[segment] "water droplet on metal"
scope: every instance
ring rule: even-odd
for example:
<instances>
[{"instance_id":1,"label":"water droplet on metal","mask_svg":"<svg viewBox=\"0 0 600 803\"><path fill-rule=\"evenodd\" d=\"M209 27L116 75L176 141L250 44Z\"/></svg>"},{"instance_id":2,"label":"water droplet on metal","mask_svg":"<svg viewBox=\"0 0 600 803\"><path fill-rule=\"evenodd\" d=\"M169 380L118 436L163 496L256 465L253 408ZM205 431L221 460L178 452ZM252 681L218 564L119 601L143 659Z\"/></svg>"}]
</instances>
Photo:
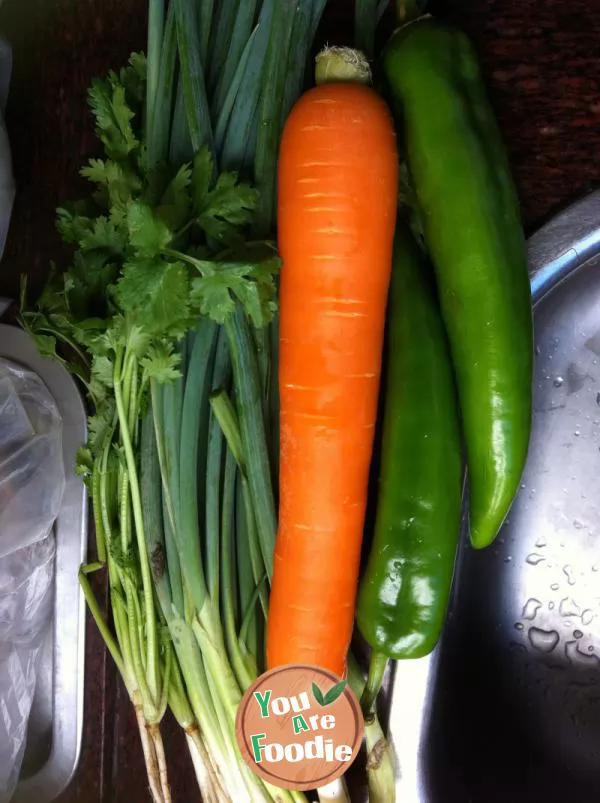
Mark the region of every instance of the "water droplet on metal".
<instances>
[{"instance_id":1,"label":"water droplet on metal","mask_svg":"<svg viewBox=\"0 0 600 803\"><path fill-rule=\"evenodd\" d=\"M589 609L585 609L581 615L582 624L586 626L590 624L594 618L594 613Z\"/></svg>"},{"instance_id":2,"label":"water droplet on metal","mask_svg":"<svg viewBox=\"0 0 600 803\"><path fill-rule=\"evenodd\" d=\"M516 622L514 626L516 630L521 631L525 628L524 627L523 623L520 622Z\"/></svg>"},{"instance_id":3,"label":"water droplet on metal","mask_svg":"<svg viewBox=\"0 0 600 803\"><path fill-rule=\"evenodd\" d=\"M579 430L575 430L574 433L575 437L579 437L580 436L580 432Z\"/></svg>"},{"instance_id":4,"label":"water droplet on metal","mask_svg":"<svg viewBox=\"0 0 600 803\"><path fill-rule=\"evenodd\" d=\"M534 598L530 598L523 607L522 614L522 619L533 621L542 605L539 599Z\"/></svg>"},{"instance_id":5,"label":"water droplet on metal","mask_svg":"<svg viewBox=\"0 0 600 803\"><path fill-rule=\"evenodd\" d=\"M574 575L573 570L571 566L567 564L563 568L563 572L567 578L569 585L573 586L576 582Z\"/></svg>"},{"instance_id":6,"label":"water droplet on metal","mask_svg":"<svg viewBox=\"0 0 600 803\"><path fill-rule=\"evenodd\" d=\"M561 376L557 376L554 381L553 383L556 388L560 388L563 384L564 380Z\"/></svg>"},{"instance_id":7,"label":"water droplet on metal","mask_svg":"<svg viewBox=\"0 0 600 803\"><path fill-rule=\"evenodd\" d=\"M508 555L504 560L505 563L511 562L512 560L512 556Z\"/></svg>"},{"instance_id":8,"label":"water droplet on metal","mask_svg":"<svg viewBox=\"0 0 600 803\"><path fill-rule=\"evenodd\" d=\"M536 540L535 545L537 548L541 548L546 547L547 543L546 539L542 536Z\"/></svg>"},{"instance_id":9,"label":"water droplet on metal","mask_svg":"<svg viewBox=\"0 0 600 803\"><path fill-rule=\"evenodd\" d=\"M583 523L577 519L573 521L573 524L576 529L582 529L583 527Z\"/></svg>"},{"instance_id":10,"label":"water droplet on metal","mask_svg":"<svg viewBox=\"0 0 600 803\"><path fill-rule=\"evenodd\" d=\"M541 348L538 344L535 348L535 354L538 355L541 353Z\"/></svg>"},{"instance_id":11,"label":"water droplet on metal","mask_svg":"<svg viewBox=\"0 0 600 803\"><path fill-rule=\"evenodd\" d=\"M570 641L565 644L565 654L570 662L585 668L596 669L600 664L600 659L595 654L588 654L579 649L579 644L575 641Z\"/></svg>"},{"instance_id":12,"label":"water droplet on metal","mask_svg":"<svg viewBox=\"0 0 600 803\"><path fill-rule=\"evenodd\" d=\"M549 610L553 610L555 606L555 603L553 602L549 602L548 606Z\"/></svg>"},{"instance_id":13,"label":"water droplet on metal","mask_svg":"<svg viewBox=\"0 0 600 803\"><path fill-rule=\"evenodd\" d=\"M583 636L583 632L580 630L577 629L573 631L573 637L578 640L582 638Z\"/></svg>"},{"instance_id":14,"label":"water droplet on metal","mask_svg":"<svg viewBox=\"0 0 600 803\"><path fill-rule=\"evenodd\" d=\"M549 631L539 628L531 627L528 632L528 638L533 648L544 653L551 653L559 642L559 634L554 630Z\"/></svg>"},{"instance_id":15,"label":"water droplet on metal","mask_svg":"<svg viewBox=\"0 0 600 803\"><path fill-rule=\"evenodd\" d=\"M554 591L555 591L559 590L559 586L560 587L558 583L554 583L549 587Z\"/></svg>"},{"instance_id":16,"label":"water droplet on metal","mask_svg":"<svg viewBox=\"0 0 600 803\"><path fill-rule=\"evenodd\" d=\"M534 566L545 560L544 556L537 553L532 553L527 556L526 561L529 564Z\"/></svg>"},{"instance_id":17,"label":"water droplet on metal","mask_svg":"<svg viewBox=\"0 0 600 803\"><path fill-rule=\"evenodd\" d=\"M559 608L559 612L561 616L566 617L573 616L577 617L581 616L581 609L579 605L573 599L569 597L565 597L560 601Z\"/></svg>"}]
</instances>

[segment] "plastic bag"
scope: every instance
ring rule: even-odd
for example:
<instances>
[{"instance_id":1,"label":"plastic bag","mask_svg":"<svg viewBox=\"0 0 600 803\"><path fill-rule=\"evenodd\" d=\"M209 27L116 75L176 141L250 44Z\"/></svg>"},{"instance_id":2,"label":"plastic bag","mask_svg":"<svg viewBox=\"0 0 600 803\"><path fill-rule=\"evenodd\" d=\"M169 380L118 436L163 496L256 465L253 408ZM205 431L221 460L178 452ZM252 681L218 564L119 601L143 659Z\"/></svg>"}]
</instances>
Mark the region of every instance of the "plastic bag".
<instances>
[{"instance_id":1,"label":"plastic bag","mask_svg":"<svg viewBox=\"0 0 600 803\"><path fill-rule=\"evenodd\" d=\"M0 360L0 557L44 538L58 513L64 491L65 479L62 458L62 422L56 405L42 381L34 374L4 360Z\"/></svg>"},{"instance_id":2,"label":"plastic bag","mask_svg":"<svg viewBox=\"0 0 600 803\"><path fill-rule=\"evenodd\" d=\"M0 358L0 803L9 802L16 786L25 747L28 720L35 689L38 654L50 627L53 598L55 546L53 524L59 512L65 485L65 476L62 452L62 421L54 400L38 375Z\"/></svg>"}]
</instances>

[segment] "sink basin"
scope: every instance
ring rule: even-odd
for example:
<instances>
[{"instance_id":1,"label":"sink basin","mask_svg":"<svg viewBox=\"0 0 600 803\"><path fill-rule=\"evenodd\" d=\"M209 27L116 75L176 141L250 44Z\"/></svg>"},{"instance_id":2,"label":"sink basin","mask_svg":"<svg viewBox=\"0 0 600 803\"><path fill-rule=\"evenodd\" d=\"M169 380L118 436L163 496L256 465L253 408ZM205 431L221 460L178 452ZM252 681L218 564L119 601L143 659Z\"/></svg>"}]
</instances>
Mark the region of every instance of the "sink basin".
<instances>
[{"instance_id":1,"label":"sink basin","mask_svg":"<svg viewBox=\"0 0 600 803\"><path fill-rule=\"evenodd\" d=\"M559 215L529 240L530 273L535 307L536 352L533 431L529 457L521 489L496 543L481 553L470 548L463 532L450 610L443 638L433 654L424 659L397 663L392 682L390 728L399 763L398 800L406 803L590 803L598 800L600 776L600 193L591 194Z\"/></svg>"},{"instance_id":2,"label":"sink basin","mask_svg":"<svg viewBox=\"0 0 600 803\"><path fill-rule=\"evenodd\" d=\"M0 325L0 355L33 370L44 382L57 403L63 422L63 455L65 463L66 484L61 508L54 529L56 544L55 594L52 623L40 655L36 688L29 719L26 748L21 770L21 776L12 803L50 803L66 788L77 766L81 745L83 706L85 615L84 599L78 583L78 570L87 553L87 496L81 479L74 474L76 450L86 441L86 417L82 400L74 381L62 366L40 356L28 335L16 327Z\"/></svg>"}]
</instances>

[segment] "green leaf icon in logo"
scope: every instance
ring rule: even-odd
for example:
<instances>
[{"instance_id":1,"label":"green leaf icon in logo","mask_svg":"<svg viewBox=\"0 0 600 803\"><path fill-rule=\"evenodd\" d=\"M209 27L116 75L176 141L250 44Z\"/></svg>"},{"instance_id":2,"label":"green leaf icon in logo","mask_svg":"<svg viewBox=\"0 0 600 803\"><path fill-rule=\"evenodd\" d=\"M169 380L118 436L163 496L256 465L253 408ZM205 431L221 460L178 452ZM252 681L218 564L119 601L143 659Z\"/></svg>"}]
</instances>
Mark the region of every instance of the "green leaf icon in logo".
<instances>
[{"instance_id":1,"label":"green leaf icon in logo","mask_svg":"<svg viewBox=\"0 0 600 803\"><path fill-rule=\"evenodd\" d=\"M319 705L324 706L325 704L325 699L318 685L313 682L312 685L312 689L313 695L315 699Z\"/></svg>"},{"instance_id":2,"label":"green leaf icon in logo","mask_svg":"<svg viewBox=\"0 0 600 803\"><path fill-rule=\"evenodd\" d=\"M346 687L347 683L346 679L335 684L324 696L317 683L312 683L312 689L313 695L318 704L324 707L329 705L336 701L341 695Z\"/></svg>"}]
</instances>

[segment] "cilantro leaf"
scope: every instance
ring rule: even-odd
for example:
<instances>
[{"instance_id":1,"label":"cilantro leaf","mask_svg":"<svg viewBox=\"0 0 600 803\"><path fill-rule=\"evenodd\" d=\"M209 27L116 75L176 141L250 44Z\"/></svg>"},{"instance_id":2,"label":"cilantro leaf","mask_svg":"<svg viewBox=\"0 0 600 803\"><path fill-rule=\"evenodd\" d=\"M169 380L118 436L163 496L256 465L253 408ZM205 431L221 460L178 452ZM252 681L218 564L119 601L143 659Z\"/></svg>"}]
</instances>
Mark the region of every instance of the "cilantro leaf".
<instances>
[{"instance_id":1,"label":"cilantro leaf","mask_svg":"<svg viewBox=\"0 0 600 803\"><path fill-rule=\"evenodd\" d=\"M95 355L92 361L91 372L92 378L101 385L109 388L113 387L113 379L114 369L113 362L105 355Z\"/></svg>"},{"instance_id":2,"label":"cilantro leaf","mask_svg":"<svg viewBox=\"0 0 600 803\"><path fill-rule=\"evenodd\" d=\"M127 239L127 232L116 226L114 222L103 216L99 216L95 220L91 229L83 233L80 239L80 247L82 251L99 250L104 249L109 252L116 255L122 254L125 248Z\"/></svg>"},{"instance_id":3,"label":"cilantro leaf","mask_svg":"<svg viewBox=\"0 0 600 803\"><path fill-rule=\"evenodd\" d=\"M278 258L272 255L257 261L244 260L215 262L196 260L195 264L202 275L192 280L191 287L191 299L197 304L201 314L208 316L222 324L235 307L235 298L241 303L246 313L257 328L263 326L271 320L276 309L274 276L279 269L280 263Z\"/></svg>"},{"instance_id":4,"label":"cilantro leaf","mask_svg":"<svg viewBox=\"0 0 600 803\"><path fill-rule=\"evenodd\" d=\"M188 165L183 165L169 183L161 198L155 214L168 225L171 230L175 231L184 225L190 218L191 208L190 188L192 172Z\"/></svg>"},{"instance_id":5,"label":"cilantro leaf","mask_svg":"<svg viewBox=\"0 0 600 803\"><path fill-rule=\"evenodd\" d=\"M141 364L145 371L147 378L155 380L161 384L167 383L178 378L181 374L178 367L181 361L181 354L173 351L172 345L161 341L151 346L146 357L141 360Z\"/></svg>"},{"instance_id":6,"label":"cilantro leaf","mask_svg":"<svg viewBox=\"0 0 600 803\"><path fill-rule=\"evenodd\" d=\"M104 249L87 251L78 251L74 254L73 263L68 272L69 286L67 290L68 306L74 315L82 319L87 319L90 315L103 317L106 313L108 301L107 290L115 280L118 274L118 268L111 258L111 254Z\"/></svg>"},{"instance_id":7,"label":"cilantro leaf","mask_svg":"<svg viewBox=\"0 0 600 803\"><path fill-rule=\"evenodd\" d=\"M198 223L208 236L218 243L232 245L240 243L242 239L240 229L250 223L258 198L258 192L248 184L238 181L238 174L234 172L224 172L220 174L213 188L208 190L207 175L210 162L208 157L202 155L202 150L195 159L193 172L194 184L194 211Z\"/></svg>"},{"instance_id":8,"label":"cilantro leaf","mask_svg":"<svg viewBox=\"0 0 600 803\"><path fill-rule=\"evenodd\" d=\"M65 208L57 208L57 221L56 223L58 231L65 243L79 243L83 237L93 229L93 222L89 217L77 214Z\"/></svg>"},{"instance_id":9,"label":"cilantro leaf","mask_svg":"<svg viewBox=\"0 0 600 803\"><path fill-rule=\"evenodd\" d=\"M218 323L222 324L235 309L235 303L230 292L230 285L225 283L216 274L193 279L191 285L191 300L196 303L201 314L210 317Z\"/></svg>"},{"instance_id":10,"label":"cilantro leaf","mask_svg":"<svg viewBox=\"0 0 600 803\"><path fill-rule=\"evenodd\" d=\"M56 349L57 345L57 339L54 335L44 334L30 330L30 333L33 337L33 339L38 350L42 356L56 360L59 359Z\"/></svg>"},{"instance_id":11,"label":"cilantro leaf","mask_svg":"<svg viewBox=\"0 0 600 803\"><path fill-rule=\"evenodd\" d=\"M88 93L89 104L96 121L96 134L104 145L107 154L111 159L122 160L127 158L131 152L139 146L139 142L134 133L131 123L135 115L127 103L124 87L112 81L95 79Z\"/></svg>"},{"instance_id":12,"label":"cilantro leaf","mask_svg":"<svg viewBox=\"0 0 600 803\"><path fill-rule=\"evenodd\" d=\"M135 248L138 255L147 258L151 258L160 254L171 242L172 234L165 222L156 217L148 205L138 202L133 202L128 206L127 217L127 223L131 245Z\"/></svg>"},{"instance_id":13,"label":"cilantro leaf","mask_svg":"<svg viewBox=\"0 0 600 803\"><path fill-rule=\"evenodd\" d=\"M116 287L116 297L123 311L133 313L136 321L146 331L154 335L162 334L175 336L186 332L189 309L189 281L187 268L181 262L167 262L159 259L131 261L124 266L123 274Z\"/></svg>"},{"instance_id":14,"label":"cilantro leaf","mask_svg":"<svg viewBox=\"0 0 600 803\"><path fill-rule=\"evenodd\" d=\"M94 196L98 203L106 209L114 213L115 209L120 210L137 194L141 191L141 180L132 170L126 170L124 166L112 160L90 159L87 165L80 172L81 176L98 185L99 189Z\"/></svg>"},{"instance_id":15,"label":"cilantro leaf","mask_svg":"<svg viewBox=\"0 0 600 803\"><path fill-rule=\"evenodd\" d=\"M147 65L145 53L140 52L133 52L129 59L128 65L120 70L118 78L120 84L124 87L129 98L140 104L144 103L145 97L145 89L147 70Z\"/></svg>"}]
</instances>

